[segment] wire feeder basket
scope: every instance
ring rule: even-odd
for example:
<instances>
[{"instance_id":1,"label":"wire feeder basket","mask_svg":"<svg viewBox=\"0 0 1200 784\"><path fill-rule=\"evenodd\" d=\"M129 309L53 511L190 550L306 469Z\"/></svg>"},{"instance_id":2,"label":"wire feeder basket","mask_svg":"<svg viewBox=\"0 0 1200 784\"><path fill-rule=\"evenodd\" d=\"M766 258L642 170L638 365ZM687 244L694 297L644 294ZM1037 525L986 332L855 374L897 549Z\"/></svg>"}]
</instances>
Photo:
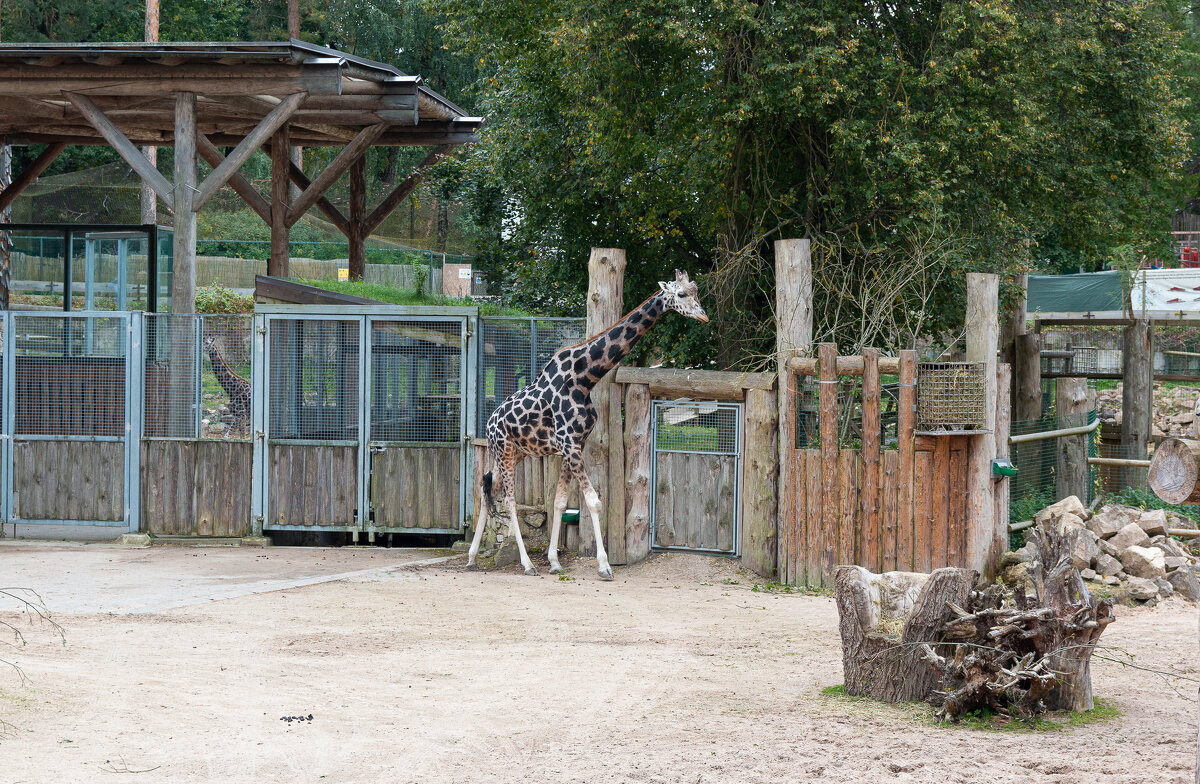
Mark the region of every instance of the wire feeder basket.
<instances>
[{"instance_id":1,"label":"wire feeder basket","mask_svg":"<svg viewBox=\"0 0 1200 784\"><path fill-rule=\"evenodd\" d=\"M929 433L979 432L986 427L985 364L970 362L939 362L935 363L922 363L918 366L917 387L917 408L918 430Z\"/></svg>"},{"instance_id":2,"label":"wire feeder basket","mask_svg":"<svg viewBox=\"0 0 1200 784\"><path fill-rule=\"evenodd\" d=\"M1074 352L1070 368L1071 372L1078 374L1086 374L1099 372L1099 348L1095 346L1070 346L1069 350Z\"/></svg>"}]
</instances>

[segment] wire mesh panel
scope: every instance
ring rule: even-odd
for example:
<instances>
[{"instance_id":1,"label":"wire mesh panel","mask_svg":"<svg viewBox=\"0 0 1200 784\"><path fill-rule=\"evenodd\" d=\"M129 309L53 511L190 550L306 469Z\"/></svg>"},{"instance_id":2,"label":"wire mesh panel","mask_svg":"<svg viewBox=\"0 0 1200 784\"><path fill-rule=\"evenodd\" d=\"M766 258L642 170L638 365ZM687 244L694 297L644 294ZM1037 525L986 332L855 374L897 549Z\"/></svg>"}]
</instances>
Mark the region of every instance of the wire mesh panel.
<instances>
[{"instance_id":1,"label":"wire mesh panel","mask_svg":"<svg viewBox=\"0 0 1200 784\"><path fill-rule=\"evenodd\" d=\"M462 378L464 325L461 319L440 321L371 321L371 442L392 441L458 443L462 435L461 415L463 400Z\"/></svg>"},{"instance_id":2,"label":"wire mesh panel","mask_svg":"<svg viewBox=\"0 0 1200 784\"><path fill-rule=\"evenodd\" d=\"M671 549L736 555L740 522L741 455L741 405L728 403L655 401L653 409L653 428L654 458L652 462L651 541L654 549Z\"/></svg>"},{"instance_id":3,"label":"wire mesh panel","mask_svg":"<svg viewBox=\"0 0 1200 784\"><path fill-rule=\"evenodd\" d=\"M145 436L151 438L181 438L192 439L200 437L200 387L199 383L200 347L203 325L199 316L191 314L147 314L145 319L146 339L145 378L146 402L143 426Z\"/></svg>"},{"instance_id":4,"label":"wire mesh panel","mask_svg":"<svg viewBox=\"0 0 1200 784\"><path fill-rule=\"evenodd\" d=\"M358 377L360 356L359 335L360 319L344 320L326 318L300 319L276 319L271 319L268 391L268 417L270 438L275 441L294 440L358 441L359 397Z\"/></svg>"},{"instance_id":5,"label":"wire mesh panel","mask_svg":"<svg viewBox=\"0 0 1200 784\"><path fill-rule=\"evenodd\" d=\"M123 524L127 514L126 473L128 458L126 443L129 331L129 316L72 316L21 314L11 316L14 355L10 358L15 385L11 398L14 409L14 439L12 455L12 514L14 522L52 523Z\"/></svg>"},{"instance_id":6,"label":"wire mesh panel","mask_svg":"<svg viewBox=\"0 0 1200 784\"><path fill-rule=\"evenodd\" d=\"M917 389L917 406L918 426L920 430L934 432L952 432L982 429L986 425L985 368L984 363L960 362L939 362L935 363L922 363L918 366Z\"/></svg>"},{"instance_id":7,"label":"wire mesh panel","mask_svg":"<svg viewBox=\"0 0 1200 784\"><path fill-rule=\"evenodd\" d=\"M586 320L578 318L542 319L532 318L490 317L480 319L483 342L479 367L478 392L479 396L477 432L484 434L487 420L505 398L532 382L551 356L561 349L581 342L586 336Z\"/></svg>"},{"instance_id":8,"label":"wire mesh panel","mask_svg":"<svg viewBox=\"0 0 1200 784\"><path fill-rule=\"evenodd\" d=\"M463 442L465 319L459 318L423 320L371 320L370 325L370 495L372 529L378 531L458 531L463 525L462 477L465 466Z\"/></svg>"},{"instance_id":9,"label":"wire mesh panel","mask_svg":"<svg viewBox=\"0 0 1200 784\"><path fill-rule=\"evenodd\" d=\"M124 435L125 413L127 322L124 316L38 316L31 314L15 314L13 318L15 361L15 435L101 436L120 437Z\"/></svg>"}]
</instances>

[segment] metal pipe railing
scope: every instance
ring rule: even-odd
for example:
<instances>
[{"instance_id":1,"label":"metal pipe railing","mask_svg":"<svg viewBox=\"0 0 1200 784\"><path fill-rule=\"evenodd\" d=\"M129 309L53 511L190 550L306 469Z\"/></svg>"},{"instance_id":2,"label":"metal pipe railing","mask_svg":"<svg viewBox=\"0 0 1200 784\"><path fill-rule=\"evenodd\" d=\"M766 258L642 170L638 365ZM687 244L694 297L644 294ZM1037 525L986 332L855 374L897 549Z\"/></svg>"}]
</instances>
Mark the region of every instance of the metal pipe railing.
<instances>
[{"instance_id":1,"label":"metal pipe railing","mask_svg":"<svg viewBox=\"0 0 1200 784\"><path fill-rule=\"evenodd\" d=\"M1100 426L1100 420L1098 419L1091 424L1037 433L1022 434L1009 437L1009 444L1027 443L1074 435L1081 435L1093 432Z\"/></svg>"}]
</instances>

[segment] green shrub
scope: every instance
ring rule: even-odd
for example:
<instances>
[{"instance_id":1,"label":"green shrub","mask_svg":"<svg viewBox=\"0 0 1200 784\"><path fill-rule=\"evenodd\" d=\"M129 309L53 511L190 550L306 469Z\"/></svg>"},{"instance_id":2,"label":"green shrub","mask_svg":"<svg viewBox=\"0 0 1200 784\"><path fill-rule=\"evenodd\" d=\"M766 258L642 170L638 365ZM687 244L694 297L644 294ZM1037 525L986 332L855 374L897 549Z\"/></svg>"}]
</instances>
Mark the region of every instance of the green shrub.
<instances>
[{"instance_id":1,"label":"green shrub","mask_svg":"<svg viewBox=\"0 0 1200 784\"><path fill-rule=\"evenodd\" d=\"M196 313L222 314L252 313L254 309L254 300L252 296L242 295L230 289L218 286L208 286L198 288L196 294Z\"/></svg>"}]
</instances>

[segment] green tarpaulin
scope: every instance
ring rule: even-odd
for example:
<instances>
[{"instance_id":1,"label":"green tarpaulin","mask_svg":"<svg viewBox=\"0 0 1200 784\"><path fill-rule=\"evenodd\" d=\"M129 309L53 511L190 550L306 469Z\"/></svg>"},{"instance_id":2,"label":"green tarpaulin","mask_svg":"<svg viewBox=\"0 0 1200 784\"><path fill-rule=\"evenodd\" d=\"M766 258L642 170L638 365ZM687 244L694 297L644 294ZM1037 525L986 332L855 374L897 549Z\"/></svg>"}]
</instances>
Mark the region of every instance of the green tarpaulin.
<instances>
[{"instance_id":1,"label":"green tarpaulin","mask_svg":"<svg viewBox=\"0 0 1200 784\"><path fill-rule=\"evenodd\" d=\"M1067 275L1029 275L1027 311L1030 316L1040 313L1062 312L1079 313L1085 312L1122 310L1123 306L1122 287L1122 272L1118 270Z\"/></svg>"}]
</instances>

